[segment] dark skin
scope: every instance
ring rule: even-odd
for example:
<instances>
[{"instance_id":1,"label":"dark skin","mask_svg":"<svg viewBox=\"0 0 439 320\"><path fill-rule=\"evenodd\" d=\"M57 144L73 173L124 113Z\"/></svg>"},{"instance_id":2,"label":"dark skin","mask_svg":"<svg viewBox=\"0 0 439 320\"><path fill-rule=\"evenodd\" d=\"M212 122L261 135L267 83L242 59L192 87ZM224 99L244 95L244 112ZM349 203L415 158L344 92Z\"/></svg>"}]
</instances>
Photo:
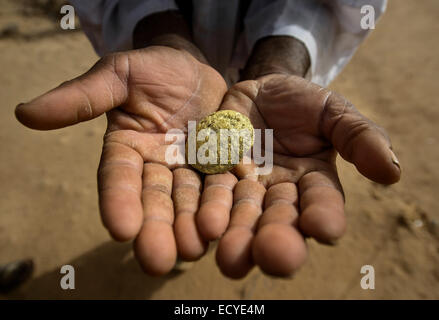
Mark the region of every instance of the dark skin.
<instances>
[{"instance_id":1,"label":"dark skin","mask_svg":"<svg viewBox=\"0 0 439 320\"><path fill-rule=\"evenodd\" d=\"M304 263L307 253L304 237L312 237L321 243L333 244L345 233L344 195L338 176L335 161L337 153L356 166L359 172L373 181L384 184L392 184L399 180L401 171L385 131L359 113L352 104L340 95L310 82L303 78L309 66L309 60L306 49L300 41L289 37L269 37L261 40L256 46L242 75L244 80L230 88L220 109L230 109L241 112L249 117L256 129L274 129L274 168L270 175L256 176L254 166L241 164L233 171L239 180L234 190L234 204L227 230L220 240L217 252L217 261L223 273L230 277L240 278L246 275L255 264L266 273L279 276L287 276L292 274ZM288 55L296 57L296 59L287 59Z\"/></svg>"},{"instance_id":2,"label":"dark skin","mask_svg":"<svg viewBox=\"0 0 439 320\"><path fill-rule=\"evenodd\" d=\"M178 256L184 260L196 260L205 253L207 242L221 237L217 252L217 263L225 275L236 278L243 277L255 264L271 275L290 276L306 259L305 235L324 243L334 243L344 232L346 225L343 209L343 195L335 165L336 153L355 164L360 173L377 182L388 184L398 181L400 170L385 132L363 116L341 96L302 79L310 65L305 47L298 41L289 37L274 37L262 39L255 47L242 76L243 80L228 90L222 77L208 65L203 55L192 42L189 29L178 13L168 12L148 17L138 25L134 38L134 45L143 49L114 54L102 59L87 73L17 108L16 115L20 122L32 128L43 130L61 128L107 113L108 125L98 175L100 209L104 225L115 239L123 241L134 239L135 254L145 272L154 275L165 274L171 270ZM274 168L270 175L256 176L253 165L238 165L232 173L202 176L192 169L169 166L163 159L167 144L164 140L165 131L172 128L186 129L187 120L198 120L219 109L233 109L249 116L255 128L274 130Z\"/></svg>"},{"instance_id":3,"label":"dark skin","mask_svg":"<svg viewBox=\"0 0 439 320\"><path fill-rule=\"evenodd\" d=\"M25 104L19 105L16 110L17 119L28 127L41 130L56 129L92 119L105 113L108 121L98 173L98 186L100 210L103 223L113 238L120 241L134 240L134 252L144 271L152 275L164 275L173 269L178 255L185 260L196 260L206 252L207 241L202 238L196 225L195 218L203 185L199 174L194 169L169 167L165 160L165 152L170 142L165 142L165 134L170 128L186 129L188 120L198 120L217 110L227 89L225 82L219 73L205 63L203 55L187 38L186 33L156 34L150 39L135 39L134 44L144 43L144 48L112 54L101 59L86 73ZM176 20L176 30L182 31ZM143 36L142 28L135 31ZM147 23L143 28L150 28Z\"/></svg>"}]
</instances>

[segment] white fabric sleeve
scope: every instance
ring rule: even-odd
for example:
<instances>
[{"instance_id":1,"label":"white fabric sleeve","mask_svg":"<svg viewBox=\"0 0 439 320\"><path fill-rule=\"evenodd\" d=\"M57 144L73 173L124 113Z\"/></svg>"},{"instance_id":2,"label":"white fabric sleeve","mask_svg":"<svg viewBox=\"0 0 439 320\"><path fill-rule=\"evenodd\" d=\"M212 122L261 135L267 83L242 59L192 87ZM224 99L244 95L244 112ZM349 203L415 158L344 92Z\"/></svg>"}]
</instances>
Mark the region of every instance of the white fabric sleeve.
<instances>
[{"instance_id":1,"label":"white fabric sleeve","mask_svg":"<svg viewBox=\"0 0 439 320\"><path fill-rule=\"evenodd\" d=\"M70 0L81 22L81 26L85 33L92 43L96 52L101 56L111 52L127 50L132 49L132 38L134 29L136 25L140 20L149 15L158 12L178 9L174 0Z\"/></svg>"},{"instance_id":2,"label":"white fabric sleeve","mask_svg":"<svg viewBox=\"0 0 439 320\"><path fill-rule=\"evenodd\" d=\"M306 77L319 85L327 86L340 72L352 57L360 43L365 39L370 30L361 29L361 21L364 16L360 9L365 5L371 5L374 9L376 22L386 8L387 0L278 0L274 1L264 0L253 0L245 20L245 37L248 54L258 40L267 36L278 35L291 36L303 42L308 50L311 62L311 67Z\"/></svg>"}]
</instances>

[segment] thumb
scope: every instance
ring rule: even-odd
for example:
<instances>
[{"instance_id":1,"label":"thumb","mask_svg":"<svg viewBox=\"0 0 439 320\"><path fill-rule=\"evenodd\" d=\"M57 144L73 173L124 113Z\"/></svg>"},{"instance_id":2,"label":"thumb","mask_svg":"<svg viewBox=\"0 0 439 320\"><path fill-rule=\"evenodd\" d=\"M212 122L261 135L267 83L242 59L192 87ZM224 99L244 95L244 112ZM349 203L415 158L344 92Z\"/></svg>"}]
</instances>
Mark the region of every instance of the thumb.
<instances>
[{"instance_id":1,"label":"thumb","mask_svg":"<svg viewBox=\"0 0 439 320\"><path fill-rule=\"evenodd\" d=\"M33 129L46 130L61 128L81 122L90 120L97 117L107 111L122 104L127 99L127 86L125 80L128 76L129 67L127 62L122 63L123 56L111 55L98 61L89 71L75 79L64 83L58 87L42 95L27 103L20 104L16 107L15 114L18 120L23 124Z\"/></svg>"},{"instance_id":2,"label":"thumb","mask_svg":"<svg viewBox=\"0 0 439 320\"><path fill-rule=\"evenodd\" d=\"M384 184L391 184L399 181L401 172L399 163L395 155L392 150L390 141L384 130L358 112L353 105L341 96L335 93L331 93L327 100L322 119L322 126L323 132L327 139L331 141L333 145L344 159L354 164L360 173L373 181Z\"/></svg>"}]
</instances>

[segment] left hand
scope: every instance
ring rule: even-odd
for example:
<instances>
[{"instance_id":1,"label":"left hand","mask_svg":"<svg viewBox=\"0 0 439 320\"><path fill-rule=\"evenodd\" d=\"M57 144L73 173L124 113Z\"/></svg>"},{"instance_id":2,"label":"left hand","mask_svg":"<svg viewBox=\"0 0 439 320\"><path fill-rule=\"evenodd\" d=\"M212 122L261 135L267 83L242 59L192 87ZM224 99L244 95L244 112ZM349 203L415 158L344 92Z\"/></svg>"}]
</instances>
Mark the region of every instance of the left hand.
<instances>
[{"instance_id":1,"label":"left hand","mask_svg":"<svg viewBox=\"0 0 439 320\"><path fill-rule=\"evenodd\" d=\"M239 164L234 171L239 180L234 189L233 206L230 217L227 211L199 211L198 223L204 231L204 236L209 239L217 238L225 231L217 249L217 262L223 273L229 277L238 278L244 277L255 264L268 274L283 276L291 275L306 260L307 250L304 238L310 236L323 243L333 243L345 233L344 197L335 162L337 152L346 160L354 164L360 173L377 183L392 184L399 180L401 171L385 131L363 116L345 98L300 77L280 74L270 74L257 79L240 82L230 89L224 99L221 108L238 111L248 116L256 129L273 129L274 166L271 174L257 177L253 173L254 166ZM213 175L209 177L211 184L221 187L225 175ZM232 199L226 199L227 205L232 206Z\"/></svg>"},{"instance_id":2,"label":"left hand","mask_svg":"<svg viewBox=\"0 0 439 320\"><path fill-rule=\"evenodd\" d=\"M43 130L56 129L86 121L106 113L108 121L98 173L98 191L102 222L114 239L121 241L135 240L133 244L135 255L143 269L151 275L163 275L172 270L178 257L184 260L197 260L206 252L207 244L200 236L197 230L194 217L199 205L199 197L202 179L194 169L178 168L167 163L165 155L169 144L166 140L167 130L177 128L185 131L188 120L198 120L217 110L226 91L226 84L221 76L211 67L197 60L189 51L165 46L150 46L143 49L114 53L103 58L88 72L27 103L17 107L16 114L20 122L31 128ZM210 204L202 204L208 208Z\"/></svg>"}]
</instances>

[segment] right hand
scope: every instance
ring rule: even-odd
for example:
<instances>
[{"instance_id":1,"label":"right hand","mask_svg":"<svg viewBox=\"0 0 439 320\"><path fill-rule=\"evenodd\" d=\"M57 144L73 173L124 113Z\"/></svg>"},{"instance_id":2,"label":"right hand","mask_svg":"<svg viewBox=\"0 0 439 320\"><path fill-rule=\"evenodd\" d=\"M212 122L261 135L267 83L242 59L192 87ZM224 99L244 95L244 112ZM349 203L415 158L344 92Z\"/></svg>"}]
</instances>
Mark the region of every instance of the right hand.
<instances>
[{"instance_id":1,"label":"right hand","mask_svg":"<svg viewBox=\"0 0 439 320\"><path fill-rule=\"evenodd\" d=\"M337 152L347 161L353 163L361 174L377 183L392 184L399 180L401 171L387 135L384 130L358 112L353 105L340 95L297 76L273 73L251 80L241 82L232 87L226 95L220 109L237 111L249 117L255 129L273 129L273 170L269 174L259 175L254 171L255 165L239 164L234 170L239 180L234 189L233 206L228 227L218 244L217 261L222 273L233 278L243 278L256 264L267 274L279 276L290 276L303 264L307 256L305 237L311 237L322 243L334 244L346 230L346 221L344 213L344 196L335 161ZM220 179L213 174L211 180Z\"/></svg>"},{"instance_id":2,"label":"right hand","mask_svg":"<svg viewBox=\"0 0 439 320\"><path fill-rule=\"evenodd\" d=\"M163 46L153 46L144 49L112 54L102 59L88 72L27 103L16 106L16 117L23 124L33 129L48 130L65 127L95 118L106 112L108 122L98 174L99 203L103 224L115 239L121 241L135 239L134 245L135 255L146 272L153 275L165 274L173 268L178 254L183 260L196 260L205 253L207 245L196 226L195 215L198 209L202 183L200 177L194 170L186 168L170 168L165 161L165 132L172 128L185 129L189 120L198 120L217 110L227 89L224 79L212 68L200 62L185 51ZM206 202L205 207L215 206Z\"/></svg>"}]
</instances>

